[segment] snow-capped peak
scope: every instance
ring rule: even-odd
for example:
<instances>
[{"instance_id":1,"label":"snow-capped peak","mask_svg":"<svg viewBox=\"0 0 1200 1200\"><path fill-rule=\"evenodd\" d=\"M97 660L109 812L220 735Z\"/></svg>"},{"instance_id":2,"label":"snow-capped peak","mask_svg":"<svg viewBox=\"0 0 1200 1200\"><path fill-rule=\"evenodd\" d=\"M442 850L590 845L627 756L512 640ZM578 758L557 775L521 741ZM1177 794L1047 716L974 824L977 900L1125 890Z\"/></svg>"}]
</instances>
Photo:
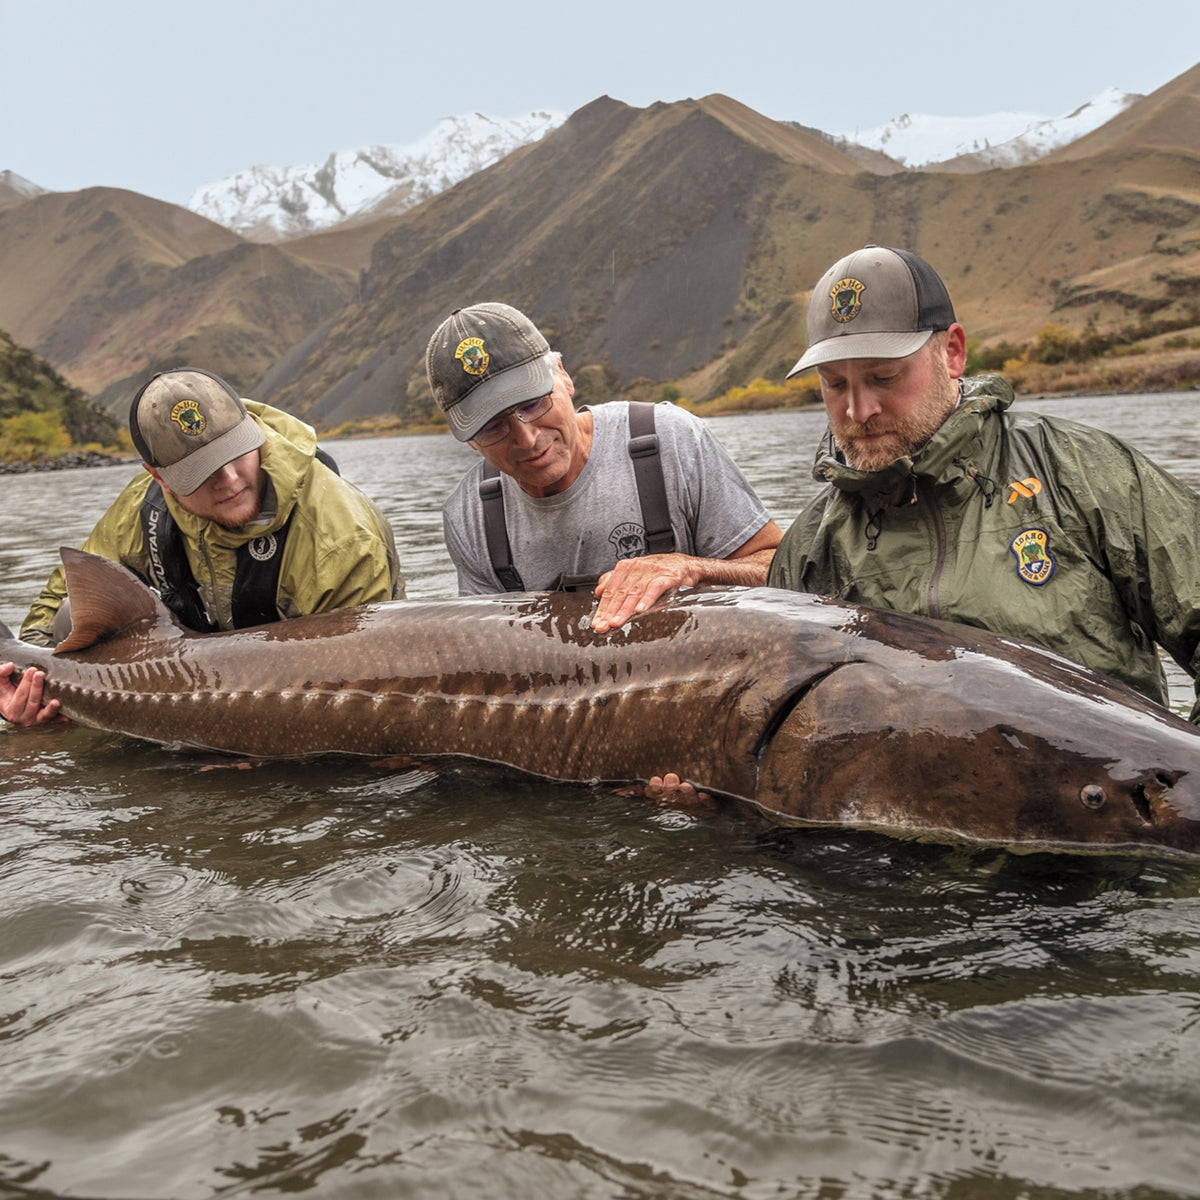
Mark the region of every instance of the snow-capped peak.
<instances>
[{"instance_id":1,"label":"snow-capped peak","mask_svg":"<svg viewBox=\"0 0 1200 1200\"><path fill-rule=\"evenodd\" d=\"M332 153L323 163L291 167L257 166L196 190L186 207L239 233L263 240L275 240L314 232L354 217L402 211L496 162L519 147L537 140L566 119L560 113L540 111L513 118L493 118L477 113L446 118L422 139L409 145L381 145Z\"/></svg>"},{"instance_id":2,"label":"snow-capped peak","mask_svg":"<svg viewBox=\"0 0 1200 1200\"><path fill-rule=\"evenodd\" d=\"M0 171L0 193L7 193L18 198L27 199L46 193L44 189L12 171L6 169Z\"/></svg>"},{"instance_id":3,"label":"snow-capped peak","mask_svg":"<svg viewBox=\"0 0 1200 1200\"><path fill-rule=\"evenodd\" d=\"M1008 167L1032 161L1102 126L1140 97L1111 88L1067 114L1053 119L1029 112L1003 112L974 117L947 117L923 114L904 114L874 129L836 135L838 141L852 143L882 152L913 169L947 161L962 155L977 155L987 166Z\"/></svg>"},{"instance_id":4,"label":"snow-capped peak","mask_svg":"<svg viewBox=\"0 0 1200 1200\"><path fill-rule=\"evenodd\" d=\"M291 167L258 166L195 190L186 207L257 241L273 241L315 232L346 221L403 211L496 162L521 146L537 140L566 119L560 112L540 111L513 118L495 118L476 113L445 118L428 135L409 145L382 145L334 152L322 163ZM1106 123L1139 97L1111 88L1062 117L1049 118L1028 112L1004 112L974 117L949 117L906 113L877 128L831 136L835 144L854 144L883 153L912 168L942 163L969 154L980 167L1010 167L1030 162Z\"/></svg>"}]
</instances>

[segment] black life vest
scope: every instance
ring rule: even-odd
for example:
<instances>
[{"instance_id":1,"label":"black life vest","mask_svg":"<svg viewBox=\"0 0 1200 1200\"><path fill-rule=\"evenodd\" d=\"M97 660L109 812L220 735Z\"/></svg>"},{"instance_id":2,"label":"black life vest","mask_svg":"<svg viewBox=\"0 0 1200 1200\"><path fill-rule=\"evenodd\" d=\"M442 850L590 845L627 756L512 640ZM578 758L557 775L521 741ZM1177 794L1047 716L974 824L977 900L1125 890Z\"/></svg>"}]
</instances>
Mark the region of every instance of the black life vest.
<instances>
[{"instance_id":1,"label":"black life vest","mask_svg":"<svg viewBox=\"0 0 1200 1200\"><path fill-rule=\"evenodd\" d=\"M655 407L652 403L630 402L628 408L630 435L628 449L633 465L645 532L645 555L673 552L677 543L671 523L658 439L655 429ZM486 540L492 567L502 586L508 591L524 591L524 584L513 563L504 510L500 473L496 467L485 461L479 485L479 493L483 508ZM554 590L572 590L594 586L598 576L571 576L564 573L555 581Z\"/></svg>"}]
</instances>

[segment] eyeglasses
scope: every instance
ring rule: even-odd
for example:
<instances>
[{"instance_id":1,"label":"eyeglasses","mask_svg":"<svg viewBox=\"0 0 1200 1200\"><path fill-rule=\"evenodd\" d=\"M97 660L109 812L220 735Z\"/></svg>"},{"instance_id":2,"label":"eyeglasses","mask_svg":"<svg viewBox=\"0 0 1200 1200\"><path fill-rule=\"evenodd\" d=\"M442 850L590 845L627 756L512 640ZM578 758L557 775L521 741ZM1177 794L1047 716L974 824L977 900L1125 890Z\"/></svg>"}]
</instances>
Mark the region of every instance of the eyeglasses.
<instances>
[{"instance_id":1,"label":"eyeglasses","mask_svg":"<svg viewBox=\"0 0 1200 1200\"><path fill-rule=\"evenodd\" d=\"M511 408L484 424L470 440L478 446L484 447L496 444L508 436L510 427L508 418L512 417L526 424L533 423L548 412L552 404L552 394L547 394Z\"/></svg>"}]
</instances>

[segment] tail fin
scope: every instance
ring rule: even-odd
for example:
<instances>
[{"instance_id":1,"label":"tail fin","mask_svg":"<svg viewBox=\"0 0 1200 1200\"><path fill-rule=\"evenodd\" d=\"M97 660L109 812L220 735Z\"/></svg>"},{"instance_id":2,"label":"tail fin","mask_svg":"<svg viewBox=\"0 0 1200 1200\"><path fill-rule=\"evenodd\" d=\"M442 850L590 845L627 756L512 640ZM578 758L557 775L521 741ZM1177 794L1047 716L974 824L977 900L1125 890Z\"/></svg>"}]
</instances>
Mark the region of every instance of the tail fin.
<instances>
[{"instance_id":1,"label":"tail fin","mask_svg":"<svg viewBox=\"0 0 1200 1200\"><path fill-rule=\"evenodd\" d=\"M128 569L105 558L63 546L60 551L64 566L71 603L72 628L68 637L55 648L56 654L84 649L138 622L177 624L167 608L153 591Z\"/></svg>"},{"instance_id":2,"label":"tail fin","mask_svg":"<svg viewBox=\"0 0 1200 1200\"><path fill-rule=\"evenodd\" d=\"M0 662L12 661L17 667L17 676L30 665L44 670L48 664L49 653L47 649L19 640L6 624L0 621Z\"/></svg>"}]
</instances>

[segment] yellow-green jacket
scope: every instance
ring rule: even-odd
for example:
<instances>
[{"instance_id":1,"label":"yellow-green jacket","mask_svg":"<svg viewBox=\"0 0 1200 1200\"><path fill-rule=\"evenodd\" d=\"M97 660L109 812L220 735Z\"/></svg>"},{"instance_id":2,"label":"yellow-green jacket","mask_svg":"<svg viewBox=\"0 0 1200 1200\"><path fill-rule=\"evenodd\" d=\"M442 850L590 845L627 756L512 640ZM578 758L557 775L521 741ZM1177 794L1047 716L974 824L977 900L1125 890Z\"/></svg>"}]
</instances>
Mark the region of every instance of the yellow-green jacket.
<instances>
[{"instance_id":1,"label":"yellow-green jacket","mask_svg":"<svg viewBox=\"0 0 1200 1200\"><path fill-rule=\"evenodd\" d=\"M957 621L1036 643L1117 678L1164 705L1169 698L1156 642L1195 680L1200 667L1200 496L1119 439L1094 428L1034 413L1009 411L1013 389L997 375L964 380L963 402L922 450L877 472L860 472L845 464L827 436L814 465L814 477L831 485L796 519L777 550L767 583L883 608Z\"/></svg>"},{"instance_id":2,"label":"yellow-green jacket","mask_svg":"<svg viewBox=\"0 0 1200 1200\"><path fill-rule=\"evenodd\" d=\"M167 507L182 533L188 561L208 616L222 629L233 629L231 600L239 547L253 539L278 532L294 513L283 552L276 597L279 617L286 618L404 596L392 529L365 494L314 459L318 441L312 428L297 418L264 404L245 400L246 408L263 428L266 439L259 452L274 495L277 512L270 525L232 531L188 513L166 492ZM125 487L83 543L82 549L121 563L149 582L152 574L139 511L152 477L143 471ZM21 626L21 638L42 645L53 644L52 625L67 590L61 566L53 574Z\"/></svg>"}]
</instances>

